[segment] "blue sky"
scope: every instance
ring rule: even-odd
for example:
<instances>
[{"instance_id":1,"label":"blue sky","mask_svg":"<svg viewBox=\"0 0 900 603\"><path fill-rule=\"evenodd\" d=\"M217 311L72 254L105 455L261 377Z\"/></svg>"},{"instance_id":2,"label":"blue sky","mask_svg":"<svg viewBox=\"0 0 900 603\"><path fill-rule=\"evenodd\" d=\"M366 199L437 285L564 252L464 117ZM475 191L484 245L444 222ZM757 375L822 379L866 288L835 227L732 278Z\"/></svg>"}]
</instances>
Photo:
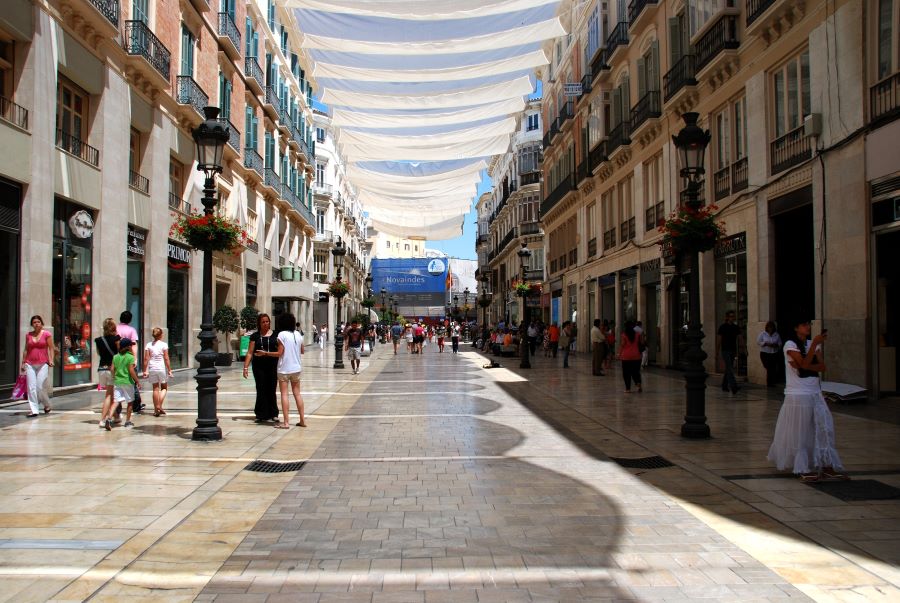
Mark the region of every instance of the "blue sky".
<instances>
[{"instance_id":1,"label":"blue sky","mask_svg":"<svg viewBox=\"0 0 900 603\"><path fill-rule=\"evenodd\" d=\"M477 214L475 208L475 204L480 196L491 189L492 181L484 169L471 209L465 218L462 236L455 239L440 241L427 241L427 248L441 250L451 257L473 260L477 259L475 248L477 233Z\"/></svg>"}]
</instances>

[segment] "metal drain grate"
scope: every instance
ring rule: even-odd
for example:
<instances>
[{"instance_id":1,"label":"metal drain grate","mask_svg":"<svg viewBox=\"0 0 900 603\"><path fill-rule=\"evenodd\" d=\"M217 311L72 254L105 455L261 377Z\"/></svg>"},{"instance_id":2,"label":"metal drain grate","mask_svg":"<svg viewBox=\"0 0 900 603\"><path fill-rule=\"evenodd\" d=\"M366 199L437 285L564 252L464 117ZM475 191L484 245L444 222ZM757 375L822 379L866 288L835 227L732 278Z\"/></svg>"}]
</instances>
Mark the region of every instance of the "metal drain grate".
<instances>
[{"instance_id":1,"label":"metal drain grate","mask_svg":"<svg viewBox=\"0 0 900 603\"><path fill-rule=\"evenodd\" d=\"M283 462L256 460L246 466L245 470L250 471L268 473L279 473L284 472L299 471L305 466L306 462Z\"/></svg>"},{"instance_id":2,"label":"metal drain grate","mask_svg":"<svg viewBox=\"0 0 900 603\"><path fill-rule=\"evenodd\" d=\"M650 456L652 457L638 458L620 458L610 457L611 460L626 468L645 469L650 469L670 467L674 466L672 463L660 456Z\"/></svg>"},{"instance_id":3,"label":"metal drain grate","mask_svg":"<svg viewBox=\"0 0 900 603\"><path fill-rule=\"evenodd\" d=\"M815 482L806 484L819 491L848 502L857 501L885 500L900 499L900 490L894 487L876 480L853 480L849 481L829 481Z\"/></svg>"}]
</instances>

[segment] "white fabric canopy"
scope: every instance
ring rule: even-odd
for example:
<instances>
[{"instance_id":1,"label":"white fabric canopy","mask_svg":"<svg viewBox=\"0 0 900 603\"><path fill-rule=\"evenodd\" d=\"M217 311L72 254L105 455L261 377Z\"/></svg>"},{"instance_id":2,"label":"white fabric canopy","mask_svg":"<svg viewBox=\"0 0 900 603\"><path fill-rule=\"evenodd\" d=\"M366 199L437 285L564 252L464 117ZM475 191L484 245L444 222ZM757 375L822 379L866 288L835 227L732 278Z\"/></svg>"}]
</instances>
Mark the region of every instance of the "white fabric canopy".
<instances>
[{"instance_id":1,"label":"white fabric canopy","mask_svg":"<svg viewBox=\"0 0 900 603\"><path fill-rule=\"evenodd\" d=\"M342 128L336 141L341 145L347 144L381 148L412 147L429 147L439 144L451 144L462 143L504 135L508 135L516 129L516 119L511 117L490 125L464 129L435 135L403 136L379 135L360 132Z\"/></svg>"},{"instance_id":2,"label":"white fabric canopy","mask_svg":"<svg viewBox=\"0 0 900 603\"><path fill-rule=\"evenodd\" d=\"M435 160L454 159L466 157L502 154L508 150L510 140L509 135L500 135L492 138L476 140L454 144L437 143L430 146L421 146L409 147L397 146L389 148L373 148L365 146L349 145L342 145L343 154L348 161L383 160L407 161L420 160Z\"/></svg>"},{"instance_id":3,"label":"white fabric canopy","mask_svg":"<svg viewBox=\"0 0 900 603\"><path fill-rule=\"evenodd\" d=\"M397 109L446 108L464 107L476 104L486 104L497 100L524 96L532 93L533 87L529 77L520 77L507 82L447 93L426 94L418 96L399 97L394 95L381 95L338 90L326 89L322 96L322 103L345 106L368 108Z\"/></svg>"},{"instance_id":4,"label":"white fabric canopy","mask_svg":"<svg viewBox=\"0 0 900 603\"><path fill-rule=\"evenodd\" d=\"M368 210L372 207L379 207L383 209L395 209L421 211L427 208L443 209L447 206L453 206L456 210L464 204L468 208L474 195L472 191L455 191L439 192L432 194L421 194L415 197L403 196L397 197L361 191L360 198Z\"/></svg>"},{"instance_id":5,"label":"white fabric canopy","mask_svg":"<svg viewBox=\"0 0 900 603\"><path fill-rule=\"evenodd\" d=\"M462 65L453 67L424 69L388 69L358 68L349 66L325 63L316 63L312 74L321 81L321 78L347 79L361 81L415 82L464 80L473 78L490 76L539 67L547 63L547 57L542 50L538 49L518 56L472 65Z\"/></svg>"},{"instance_id":6,"label":"white fabric canopy","mask_svg":"<svg viewBox=\"0 0 900 603\"><path fill-rule=\"evenodd\" d=\"M334 108L332 118L332 124L337 127L377 128L386 127L404 127L409 128L466 123L474 121L517 113L524 109L525 103L524 97L516 97L497 102L456 110L437 113L401 114L382 114Z\"/></svg>"},{"instance_id":7,"label":"white fabric canopy","mask_svg":"<svg viewBox=\"0 0 900 603\"><path fill-rule=\"evenodd\" d=\"M463 234L464 215L437 223L423 223L415 225L400 225L379 220L372 220L372 225L375 230L393 236L405 237L414 236L421 236L429 240L441 240L457 238Z\"/></svg>"},{"instance_id":8,"label":"white fabric canopy","mask_svg":"<svg viewBox=\"0 0 900 603\"><path fill-rule=\"evenodd\" d=\"M284 0L283 4L288 7L305 8L331 12L415 20L438 20L488 16L521 10L554 3L559 0L454 0L450 2L436 2L432 0Z\"/></svg>"}]
</instances>

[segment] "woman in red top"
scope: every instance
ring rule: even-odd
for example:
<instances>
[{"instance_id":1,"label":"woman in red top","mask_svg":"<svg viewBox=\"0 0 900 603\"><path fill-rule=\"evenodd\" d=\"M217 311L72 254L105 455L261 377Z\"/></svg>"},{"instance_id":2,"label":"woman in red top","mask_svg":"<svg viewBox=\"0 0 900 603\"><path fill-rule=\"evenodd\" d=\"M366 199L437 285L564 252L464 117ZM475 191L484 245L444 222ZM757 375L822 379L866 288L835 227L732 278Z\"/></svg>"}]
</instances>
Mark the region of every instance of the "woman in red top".
<instances>
[{"instance_id":1,"label":"woman in red top","mask_svg":"<svg viewBox=\"0 0 900 603\"><path fill-rule=\"evenodd\" d=\"M26 376L28 392L28 400L31 412L26 416L33 418L38 416L39 400L43 405L43 410L45 414L51 411L49 399L46 389L46 382L49 372L49 368L54 366L53 362L57 354L55 346L50 332L43 330L43 321L40 316L36 315L31 317L32 332L26 335L26 340L21 370Z\"/></svg>"},{"instance_id":2,"label":"woman in red top","mask_svg":"<svg viewBox=\"0 0 900 603\"><path fill-rule=\"evenodd\" d=\"M631 321L626 322L624 331L621 336L619 357L622 365L622 372L626 388L625 393L631 393L631 384L633 379L639 393L642 391L640 364L642 356L639 347L640 336L634 331L635 323Z\"/></svg>"}]
</instances>

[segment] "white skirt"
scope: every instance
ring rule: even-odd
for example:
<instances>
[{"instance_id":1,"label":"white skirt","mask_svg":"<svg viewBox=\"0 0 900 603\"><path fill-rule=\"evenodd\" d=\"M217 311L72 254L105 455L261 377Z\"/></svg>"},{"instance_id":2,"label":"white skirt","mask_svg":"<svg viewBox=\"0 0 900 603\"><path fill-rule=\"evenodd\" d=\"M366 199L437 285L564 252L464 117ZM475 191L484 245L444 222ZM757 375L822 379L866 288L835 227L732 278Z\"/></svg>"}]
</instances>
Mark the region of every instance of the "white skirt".
<instances>
[{"instance_id":1,"label":"white skirt","mask_svg":"<svg viewBox=\"0 0 900 603\"><path fill-rule=\"evenodd\" d=\"M779 470L791 469L794 474L810 473L826 467L843 468L841 461L835 448L835 436L832 416L821 393L813 394L786 394L777 420L774 437L767 458L774 463Z\"/></svg>"}]
</instances>

